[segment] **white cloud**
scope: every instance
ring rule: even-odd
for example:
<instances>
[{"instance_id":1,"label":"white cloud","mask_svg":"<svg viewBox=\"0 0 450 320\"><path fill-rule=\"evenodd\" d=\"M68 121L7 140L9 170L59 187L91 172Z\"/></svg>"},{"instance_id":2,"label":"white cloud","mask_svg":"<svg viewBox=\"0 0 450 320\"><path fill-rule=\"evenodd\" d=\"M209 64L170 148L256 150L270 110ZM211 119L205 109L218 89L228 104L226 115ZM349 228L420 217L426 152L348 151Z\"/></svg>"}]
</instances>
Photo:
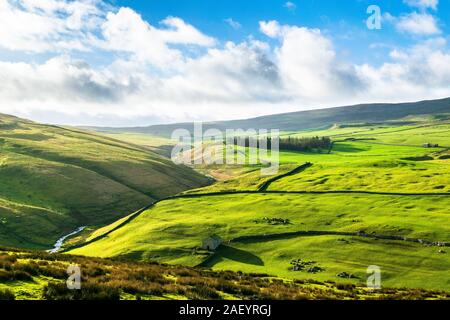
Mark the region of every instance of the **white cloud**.
<instances>
[{"instance_id":1,"label":"white cloud","mask_svg":"<svg viewBox=\"0 0 450 320\"><path fill-rule=\"evenodd\" d=\"M116 13L109 12L105 20L101 27L104 38L103 47L110 50L127 52L134 55L138 60L150 63L155 66L162 67L175 66L181 62L184 58L180 50L169 47L169 44L176 44L206 46L213 46L216 41L212 38L205 35L192 26L186 23L181 18L169 17L160 23L167 28L157 28L144 21L141 16L131 9L127 8L122 8Z\"/></svg>"},{"instance_id":2,"label":"white cloud","mask_svg":"<svg viewBox=\"0 0 450 320\"><path fill-rule=\"evenodd\" d=\"M188 59L178 66L176 74L160 77L147 72L141 67L141 63L131 60L118 60L112 65L100 70L92 68L84 62L73 60L66 56L51 59L44 64L36 65L21 63L0 63L0 78L7 84L0 88L0 97L4 103L0 111L34 117L45 113L51 118L55 113L67 115L64 122L79 121L76 115L84 114L84 123L92 118L108 117L125 118L148 118L154 121L180 121L208 115L212 119L218 119L250 116L263 110L271 110L275 113L277 107L271 104L283 102L286 98L280 84L276 66L266 56L267 46L259 42L250 41L239 44L228 42L223 49L211 49L199 59Z\"/></svg>"},{"instance_id":3,"label":"white cloud","mask_svg":"<svg viewBox=\"0 0 450 320\"><path fill-rule=\"evenodd\" d=\"M96 125L126 125L193 120L221 120L300 110L304 108L332 106L365 102L390 102L415 100L450 96L450 53L444 36L423 41L410 48L396 48L391 50L389 61L379 66L368 64L354 64L344 61L336 50L332 39L319 29L280 24L277 20L259 22L260 31L270 39L257 41L251 36L245 41L220 43L180 18L170 16L157 24L151 24L130 8L105 9L96 1L21 0L29 7L12 8L11 2L1 2L3 18L10 22L17 36L0 37L0 46L19 51L47 52L51 58L41 63L0 61L0 112L10 113L43 121ZM110 64L89 65L89 51L83 55L84 60L77 60L68 45L62 45L69 42L77 43L85 50L105 50L112 56ZM55 13L63 9L69 12L68 3L78 9L79 14L66 13L72 20L69 25ZM13 22L17 15L24 15L32 21L33 28ZM92 5L87 9L81 5ZM78 21L89 21L88 25Z\"/></svg>"},{"instance_id":4,"label":"white cloud","mask_svg":"<svg viewBox=\"0 0 450 320\"><path fill-rule=\"evenodd\" d=\"M297 7L296 4L290 1L289 1L285 3L284 6L286 8L290 11L295 11Z\"/></svg>"},{"instance_id":5,"label":"white cloud","mask_svg":"<svg viewBox=\"0 0 450 320\"><path fill-rule=\"evenodd\" d=\"M378 100L397 101L406 100L410 101L417 100L440 97L445 97L450 95L450 91L447 84L450 80L450 52L445 51L446 40L442 38L438 38L425 41L411 48L402 51L396 50L390 54L394 58L393 62L385 63L381 66L376 68L367 64L358 67L358 72L363 79L364 77L369 85L366 92L369 97L379 97Z\"/></svg>"},{"instance_id":6,"label":"white cloud","mask_svg":"<svg viewBox=\"0 0 450 320\"><path fill-rule=\"evenodd\" d=\"M426 13L421 13L414 12L402 16L396 20L396 27L400 32L404 32L413 34L418 35L433 35L441 33L437 22L435 17L431 15Z\"/></svg>"},{"instance_id":7,"label":"white cloud","mask_svg":"<svg viewBox=\"0 0 450 320\"><path fill-rule=\"evenodd\" d=\"M87 43L91 33L96 26L102 14L101 8L103 5L100 1L94 0L73 1L57 0L2 0L0 3L0 47L12 50L23 50L33 52L40 52L60 50L87 50Z\"/></svg>"},{"instance_id":8,"label":"white cloud","mask_svg":"<svg viewBox=\"0 0 450 320\"><path fill-rule=\"evenodd\" d=\"M269 37L274 38L280 35L282 31L282 28L277 21L274 20L266 22L267 21L261 21L259 22L260 30L261 32Z\"/></svg>"},{"instance_id":9,"label":"white cloud","mask_svg":"<svg viewBox=\"0 0 450 320\"><path fill-rule=\"evenodd\" d=\"M430 8L436 10L438 6L439 2L439 0L404 0L403 2L410 6L419 8L424 9Z\"/></svg>"},{"instance_id":10,"label":"white cloud","mask_svg":"<svg viewBox=\"0 0 450 320\"><path fill-rule=\"evenodd\" d=\"M111 76L109 72L94 70L85 62L73 60L66 56L61 56L50 59L42 64L13 63L9 62L0 62L0 78L5 80L4 84L0 89L0 96L4 100L28 102L30 100L37 104L40 100L44 104L48 101L56 102L61 100L65 102L69 101L78 102L107 101L113 101L120 98L121 95L131 93L134 89L129 78L124 81Z\"/></svg>"},{"instance_id":11,"label":"white cloud","mask_svg":"<svg viewBox=\"0 0 450 320\"><path fill-rule=\"evenodd\" d=\"M216 45L216 40L213 38L205 35L191 25L186 23L182 19L175 17L168 17L160 23L169 28L167 30L163 29L159 29L158 31L161 35L162 40L167 43L180 44L189 44L208 47Z\"/></svg>"},{"instance_id":12,"label":"white cloud","mask_svg":"<svg viewBox=\"0 0 450 320\"><path fill-rule=\"evenodd\" d=\"M276 21L269 22L260 22L261 31L270 37L278 37L281 43L279 47L275 50L276 62L279 68L280 76L283 82L285 90L293 97L299 98L304 101L322 103L329 102L328 98L322 94L325 92L333 92L333 100L338 96L347 95L360 87L361 83L356 77L355 71L353 67L344 63L337 58L331 40L324 36L319 29L311 29L303 27L289 26L282 26Z\"/></svg>"},{"instance_id":13,"label":"white cloud","mask_svg":"<svg viewBox=\"0 0 450 320\"><path fill-rule=\"evenodd\" d=\"M169 44L207 46L214 46L217 41L213 38L205 35L191 25L176 17L168 17L161 22L161 28L156 27L143 20L139 14L128 8L121 8L116 12L112 11L101 0L80 0L76 1L62 0L28 0L8 1L2 0L0 4L0 47L12 50L22 50L32 52L65 52L73 50L87 51L94 50L100 47L107 50L128 52L143 60L159 65L165 65L182 58L181 51L169 48Z\"/></svg>"},{"instance_id":14,"label":"white cloud","mask_svg":"<svg viewBox=\"0 0 450 320\"><path fill-rule=\"evenodd\" d=\"M236 21L231 18L228 18L223 21L225 22L234 29L237 30L241 28L242 27L240 23Z\"/></svg>"}]
</instances>

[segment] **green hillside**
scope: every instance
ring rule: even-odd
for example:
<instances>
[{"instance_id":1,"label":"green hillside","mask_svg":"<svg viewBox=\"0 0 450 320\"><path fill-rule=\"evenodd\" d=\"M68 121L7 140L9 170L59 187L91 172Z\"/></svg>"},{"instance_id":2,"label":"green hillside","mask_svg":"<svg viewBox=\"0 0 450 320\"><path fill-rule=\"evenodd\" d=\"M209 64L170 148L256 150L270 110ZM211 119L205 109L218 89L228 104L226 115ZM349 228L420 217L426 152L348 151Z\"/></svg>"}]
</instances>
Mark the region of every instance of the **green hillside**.
<instances>
[{"instance_id":1,"label":"green hillside","mask_svg":"<svg viewBox=\"0 0 450 320\"><path fill-rule=\"evenodd\" d=\"M100 226L111 222L154 201L189 189L207 185L210 180L188 168L174 165L171 161L146 148L81 130L40 124L6 115L0 115L0 245L29 248L49 249L59 237L72 231L81 226Z\"/></svg>"},{"instance_id":2,"label":"green hillside","mask_svg":"<svg viewBox=\"0 0 450 320\"><path fill-rule=\"evenodd\" d=\"M367 104L289 113L265 116L251 119L213 122L203 124L204 130L211 128L215 128L220 130L233 129L278 129L281 131L295 131L328 127L338 123L343 123L347 124L356 123L380 123L388 121L399 120L399 124L407 124L413 122L418 116L427 115L428 119L434 118L438 120L450 119L450 98L445 99L408 103L386 104ZM180 128L184 128L193 133L193 123L177 123L179 124L161 125L157 125L146 127L116 128L95 128L95 130L106 132L140 134L145 134L166 137L170 137L174 130Z\"/></svg>"},{"instance_id":3,"label":"green hillside","mask_svg":"<svg viewBox=\"0 0 450 320\"><path fill-rule=\"evenodd\" d=\"M313 279L321 281L349 282L360 285L366 280L366 267L376 265L382 269L384 286L450 290L450 283L447 276L450 265L450 258L447 248L450 244L449 208L450 204L450 148L449 123L441 120L421 121L407 126L389 123L375 125L343 126L315 132L303 131L289 133L298 136L318 135L333 137L334 145L331 153L281 152L280 179L273 179L263 191L260 187L271 177L261 177L258 170L246 172L239 176L159 202L113 232L105 233L96 241L84 247L73 249L70 253L91 256L114 257L192 266L201 265L217 270L228 270L250 272L265 272L289 279ZM223 238L223 245L213 254L199 249L202 240L214 234ZM298 259L318 268L318 272L293 271L291 262ZM435 148L425 148L422 144L437 141L442 146ZM312 165L301 171L291 170L308 162ZM339 274L353 275L352 279L343 279ZM293 174L285 176L290 170Z\"/></svg>"}]
</instances>

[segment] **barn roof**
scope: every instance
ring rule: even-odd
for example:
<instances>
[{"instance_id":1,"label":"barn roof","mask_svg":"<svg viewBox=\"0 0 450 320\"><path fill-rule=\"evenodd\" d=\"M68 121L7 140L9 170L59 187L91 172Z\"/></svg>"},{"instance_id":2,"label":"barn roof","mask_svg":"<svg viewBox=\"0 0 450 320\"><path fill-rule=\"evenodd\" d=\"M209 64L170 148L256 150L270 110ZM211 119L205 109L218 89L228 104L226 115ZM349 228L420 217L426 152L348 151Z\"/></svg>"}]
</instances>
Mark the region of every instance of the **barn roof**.
<instances>
[{"instance_id":1,"label":"barn roof","mask_svg":"<svg viewBox=\"0 0 450 320\"><path fill-rule=\"evenodd\" d=\"M210 236L206 239L210 239L216 241L220 241L222 240L220 236L216 235L212 235Z\"/></svg>"}]
</instances>

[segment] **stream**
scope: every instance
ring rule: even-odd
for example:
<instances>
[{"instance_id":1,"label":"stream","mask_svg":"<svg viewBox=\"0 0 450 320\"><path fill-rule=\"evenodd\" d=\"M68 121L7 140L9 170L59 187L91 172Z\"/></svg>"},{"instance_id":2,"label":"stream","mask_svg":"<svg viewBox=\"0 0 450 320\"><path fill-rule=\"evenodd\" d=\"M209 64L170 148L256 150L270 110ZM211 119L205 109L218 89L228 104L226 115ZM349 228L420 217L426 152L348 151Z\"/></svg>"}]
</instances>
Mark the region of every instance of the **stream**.
<instances>
[{"instance_id":1,"label":"stream","mask_svg":"<svg viewBox=\"0 0 450 320\"><path fill-rule=\"evenodd\" d=\"M84 230L86 227L87 226L82 226L80 227L74 231L58 239L55 244L53 249L46 250L48 251L46 252L52 253L56 253L60 250L63 245L65 240L68 238L77 234Z\"/></svg>"}]
</instances>

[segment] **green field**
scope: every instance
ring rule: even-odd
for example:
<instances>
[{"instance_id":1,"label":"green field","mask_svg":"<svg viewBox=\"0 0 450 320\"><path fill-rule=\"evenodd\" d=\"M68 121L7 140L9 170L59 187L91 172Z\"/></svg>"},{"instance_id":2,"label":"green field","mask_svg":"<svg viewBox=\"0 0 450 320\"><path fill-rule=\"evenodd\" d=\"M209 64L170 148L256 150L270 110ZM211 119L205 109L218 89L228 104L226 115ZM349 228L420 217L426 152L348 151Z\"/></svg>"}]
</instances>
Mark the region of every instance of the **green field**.
<instances>
[{"instance_id":1,"label":"green field","mask_svg":"<svg viewBox=\"0 0 450 320\"><path fill-rule=\"evenodd\" d=\"M334 126L328 130L296 132L297 136L335 136L332 153L280 152L280 175L306 162L311 162L312 166L303 171L272 182L266 192L257 192L258 188L270 177L262 177L258 167L241 172L237 170L234 177L229 177L209 187L189 191L187 195L160 202L117 230L89 245L74 250L69 253L93 256L114 257L192 266L201 265L217 270L229 270L249 272L264 272L288 279L310 279L364 283L367 266L376 265L382 269L384 286L450 290L450 283L447 276L450 269L450 258L447 251L435 245L424 245L417 241L450 242L450 218L448 209L450 205L450 161L446 156L450 140L448 124L432 122L424 124L423 119L415 125L387 125L347 127ZM200 249L201 241L214 233L223 238L223 244L212 256ZM312 262L324 270L316 273L293 271L290 262L296 259ZM362 236L358 234L413 238L416 242ZM342 279L336 275L343 272L355 275L354 279ZM285 219L287 224L266 223L270 219ZM424 148L423 143L439 143L440 148ZM211 171L219 170L216 165Z\"/></svg>"},{"instance_id":2,"label":"green field","mask_svg":"<svg viewBox=\"0 0 450 320\"><path fill-rule=\"evenodd\" d=\"M103 257L120 256L136 259L194 266L201 263L205 258L204 252L194 252L203 239L212 234L217 233L227 242L241 236L280 234L298 231L321 231L354 232L363 230L369 234L373 232L386 235L392 235L427 239L435 241L449 241L448 218L448 197L434 196L429 199L408 196L364 195L345 196L345 201L341 195L309 195L305 196L265 194L257 195L247 195L206 196L190 199L177 199L161 202L152 209L145 212L133 221L105 238L85 247L75 250L70 253ZM371 247L367 242L360 250L354 250L353 245L338 241L325 241L326 245L322 246L322 236L308 238L301 236L294 239L271 241L269 247L279 249L266 251L267 242L258 240L247 247L238 241L236 246L248 252L248 256L230 263L209 264L213 268L239 270L250 272L260 272L270 266L266 271L272 274L294 277L311 277L311 275L287 271L290 260L297 258L292 252L296 250L300 258L306 258L312 255L304 253L304 247L310 247L310 251L319 250L323 252L318 262L322 265L337 264L327 256L326 252L343 251L348 262L340 265L343 271L357 273L366 272L361 263L356 264L364 248ZM427 272L437 277L448 270L450 261L448 254L439 254L436 247L423 248L419 245L400 242L392 246L392 241L371 240L363 239L377 246L372 250L379 253L375 256L366 256L364 260L372 262L366 265L385 265L395 270L399 270L412 265L429 265ZM397 255L392 256L385 254L390 248L415 254L408 259L394 259ZM289 225L272 225L260 222L264 217L289 219ZM430 288L430 282L423 278L423 282L410 282L408 286ZM403 273L389 275L392 279L391 286L397 280L407 283ZM334 279L336 266L324 274ZM361 240L350 237L348 241L358 244ZM292 254L282 253L289 247ZM440 288L447 288L450 283L444 283ZM277 263L273 262L274 256L278 257ZM253 259L263 262L254 264ZM233 240L230 246L236 248ZM433 216L429 218L429 211ZM436 267L435 274L432 267ZM423 261L426 256L429 260ZM418 249L422 254L417 254Z\"/></svg>"}]
</instances>

